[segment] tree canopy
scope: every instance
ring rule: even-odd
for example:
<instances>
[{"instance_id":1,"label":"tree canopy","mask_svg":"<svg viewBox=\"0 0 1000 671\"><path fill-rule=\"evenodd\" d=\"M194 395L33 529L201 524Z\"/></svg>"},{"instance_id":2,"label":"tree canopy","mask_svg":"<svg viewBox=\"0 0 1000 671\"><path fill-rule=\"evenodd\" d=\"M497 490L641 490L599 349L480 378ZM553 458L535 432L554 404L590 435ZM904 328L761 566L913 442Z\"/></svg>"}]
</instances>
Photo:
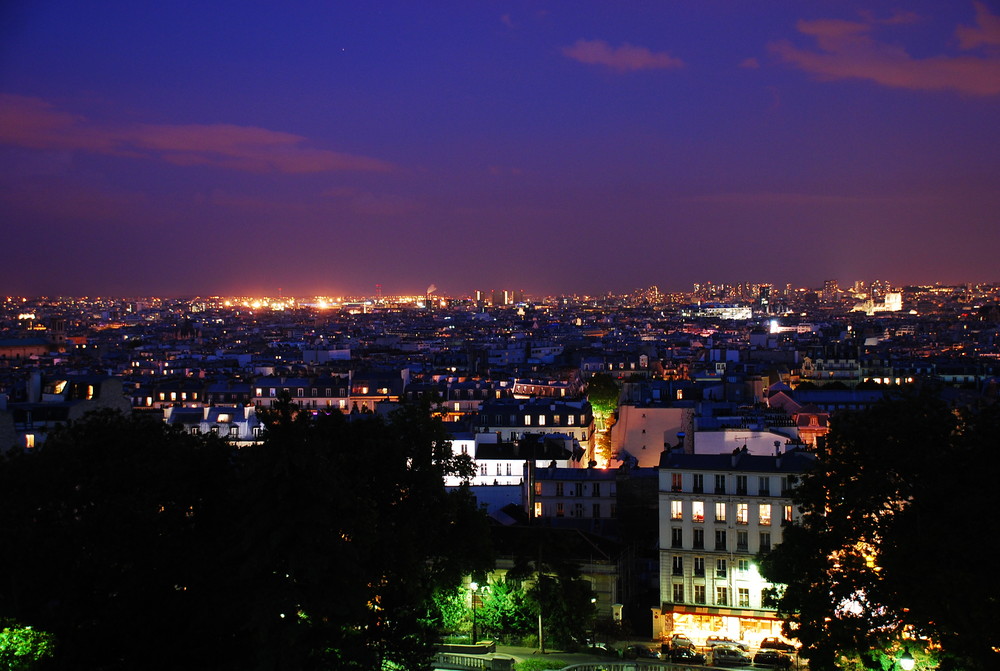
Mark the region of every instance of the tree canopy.
<instances>
[{"instance_id":1,"label":"tree canopy","mask_svg":"<svg viewBox=\"0 0 1000 671\"><path fill-rule=\"evenodd\" d=\"M1000 631L994 626L1000 594L996 581L984 580L982 565L995 554L996 540L987 521L1000 506L1000 461L996 457L1000 423L1000 407L955 409L927 390L888 399L866 411L837 415L825 442L818 447L816 468L805 475L796 491L796 501L803 513L800 521L786 528L783 543L762 559L762 571L767 580L784 585L774 596L779 611L788 615L787 632L800 640L814 670L848 667L852 661L878 669L882 652L906 648L921 651L931 642L940 647L939 661L942 669L992 669L1000 667Z\"/></svg>"},{"instance_id":2,"label":"tree canopy","mask_svg":"<svg viewBox=\"0 0 1000 671\"><path fill-rule=\"evenodd\" d=\"M261 414L267 428L263 443L237 450L215 436L194 436L156 422L107 413L94 414L53 434L38 452L10 454L0 462L0 525L8 541L0 559L0 614L53 634L57 643L54 662L61 668L88 669L378 669L388 662L409 669L426 668L435 636L434 591L459 583L463 574L492 566L487 527L467 488L446 491L442 475L468 473L468 457L452 455L444 428L422 408L408 407L386 421L371 414L351 422L338 413L311 415L287 400Z\"/></svg>"}]
</instances>

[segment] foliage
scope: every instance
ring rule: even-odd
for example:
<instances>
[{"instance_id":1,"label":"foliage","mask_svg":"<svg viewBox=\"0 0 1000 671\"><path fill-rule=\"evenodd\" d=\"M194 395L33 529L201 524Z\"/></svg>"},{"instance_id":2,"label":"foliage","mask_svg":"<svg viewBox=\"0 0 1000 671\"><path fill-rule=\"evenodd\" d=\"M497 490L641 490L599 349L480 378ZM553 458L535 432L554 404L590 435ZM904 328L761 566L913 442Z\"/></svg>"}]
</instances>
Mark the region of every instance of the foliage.
<instances>
[{"instance_id":1,"label":"foliage","mask_svg":"<svg viewBox=\"0 0 1000 671\"><path fill-rule=\"evenodd\" d=\"M541 572L527 594L528 601L535 613L541 613L546 635L555 645L565 648L572 648L587 638L587 633L594 626L595 606L592 600L594 595L589 583L580 577L578 565L563 562L548 567L553 573Z\"/></svg>"},{"instance_id":2,"label":"foliage","mask_svg":"<svg viewBox=\"0 0 1000 671\"><path fill-rule=\"evenodd\" d=\"M236 451L214 436L193 436L163 424L106 413L92 415L52 435L37 453L13 455L0 463L0 527L8 530L9 550L0 554L0 570L20 580L0 582L0 611L53 632L60 642L55 658L64 668L87 669L371 669L393 664L409 669L426 668L439 621L433 593L459 584L463 574L492 566L487 527L467 488L445 491L442 476L468 472L468 458L452 455L444 428L422 407L407 407L386 421L371 414L350 422L341 414L300 413L287 397L260 415L267 428L263 443Z\"/></svg>"},{"instance_id":3,"label":"foliage","mask_svg":"<svg viewBox=\"0 0 1000 671\"><path fill-rule=\"evenodd\" d=\"M518 583L504 579L494 582L481 592L482 604L477 613L477 620L482 631L508 644L532 632L536 622L533 618L525 593Z\"/></svg>"},{"instance_id":4,"label":"foliage","mask_svg":"<svg viewBox=\"0 0 1000 671\"><path fill-rule=\"evenodd\" d=\"M53 636L49 633L37 630L30 626L26 626L12 620L2 620L0 624L0 667L9 671L30 671L40 668L43 661L52 658L55 650L55 641Z\"/></svg>"},{"instance_id":5,"label":"foliage","mask_svg":"<svg viewBox=\"0 0 1000 671\"><path fill-rule=\"evenodd\" d=\"M787 632L802 641L812 669L830 669L846 664L846 658L856 658L871 668L878 668L877 652L893 648L903 636L928 636L942 646L941 669L991 669L1000 666L997 632L989 616L1000 604L1000 588L992 581L984 581L976 561L955 561L958 550L971 557L988 557L996 540L983 532L975 511L995 511L1000 503L996 482L1000 480L1000 463L993 454L1000 429L1000 407L955 410L926 390L887 400L867 411L837 416L826 441L818 448L817 467L803 478L795 497L804 514L799 522L785 529L783 542L761 561L766 579L786 586L773 596L780 611L788 615ZM964 513L955 514L955 503L960 502Z\"/></svg>"},{"instance_id":6,"label":"foliage","mask_svg":"<svg viewBox=\"0 0 1000 671\"><path fill-rule=\"evenodd\" d=\"M587 397L591 404L595 419L600 418L601 423L607 421L613 414L617 410L620 390L618 383L612 376L606 373L597 373L588 380L586 388Z\"/></svg>"},{"instance_id":7,"label":"foliage","mask_svg":"<svg viewBox=\"0 0 1000 671\"><path fill-rule=\"evenodd\" d=\"M556 658L530 658L515 663L514 668L515 671L545 671L564 668L570 664L563 660Z\"/></svg>"},{"instance_id":8,"label":"foliage","mask_svg":"<svg viewBox=\"0 0 1000 671\"><path fill-rule=\"evenodd\" d=\"M456 586L449 586L442 589L437 590L433 596L434 603L438 617L438 629L443 632L458 632L468 628L471 619L466 597L467 592ZM445 642L448 642L448 638L444 638Z\"/></svg>"}]
</instances>

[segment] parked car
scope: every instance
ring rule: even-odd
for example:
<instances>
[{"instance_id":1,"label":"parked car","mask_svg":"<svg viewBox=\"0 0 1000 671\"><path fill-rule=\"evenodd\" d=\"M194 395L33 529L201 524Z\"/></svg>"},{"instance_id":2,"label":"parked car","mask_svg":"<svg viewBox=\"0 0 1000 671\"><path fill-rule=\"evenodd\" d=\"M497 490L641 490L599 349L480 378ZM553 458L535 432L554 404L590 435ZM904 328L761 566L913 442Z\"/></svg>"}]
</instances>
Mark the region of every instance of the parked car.
<instances>
[{"instance_id":1,"label":"parked car","mask_svg":"<svg viewBox=\"0 0 1000 671\"><path fill-rule=\"evenodd\" d=\"M734 646L721 644L715 646L711 649L712 665L748 665L752 662L750 655L739 648Z\"/></svg>"},{"instance_id":2,"label":"parked car","mask_svg":"<svg viewBox=\"0 0 1000 671\"><path fill-rule=\"evenodd\" d=\"M787 642L777 637L769 637L762 640L759 646L760 649L770 649L779 650L787 652L794 652L797 648L792 644Z\"/></svg>"},{"instance_id":3,"label":"parked car","mask_svg":"<svg viewBox=\"0 0 1000 671\"><path fill-rule=\"evenodd\" d=\"M702 665L706 663L706 658L704 654L698 652L692 647L679 647L671 650L663 659L668 660L673 663L692 664Z\"/></svg>"},{"instance_id":4,"label":"parked car","mask_svg":"<svg viewBox=\"0 0 1000 671\"><path fill-rule=\"evenodd\" d=\"M598 656L617 657L617 652L613 649L609 648L605 643L595 643L589 646L584 650L589 654Z\"/></svg>"},{"instance_id":5,"label":"parked car","mask_svg":"<svg viewBox=\"0 0 1000 671\"><path fill-rule=\"evenodd\" d=\"M735 647L745 652L749 652L749 646L747 643L730 639L726 637L713 635L708 637L706 640L706 646L713 647L721 645L727 645Z\"/></svg>"},{"instance_id":6,"label":"parked car","mask_svg":"<svg viewBox=\"0 0 1000 671\"><path fill-rule=\"evenodd\" d=\"M761 649L753 656L753 664L756 666L767 666L785 669L791 668L792 658L787 654L781 651L773 649Z\"/></svg>"},{"instance_id":7,"label":"parked car","mask_svg":"<svg viewBox=\"0 0 1000 671\"><path fill-rule=\"evenodd\" d=\"M622 650L622 657L625 659L658 659L658 654L647 646L639 644L633 644L626 647Z\"/></svg>"},{"instance_id":8,"label":"parked car","mask_svg":"<svg viewBox=\"0 0 1000 671\"><path fill-rule=\"evenodd\" d=\"M673 634L670 643L670 649L683 648L694 648L694 643L690 638L684 634Z\"/></svg>"}]
</instances>

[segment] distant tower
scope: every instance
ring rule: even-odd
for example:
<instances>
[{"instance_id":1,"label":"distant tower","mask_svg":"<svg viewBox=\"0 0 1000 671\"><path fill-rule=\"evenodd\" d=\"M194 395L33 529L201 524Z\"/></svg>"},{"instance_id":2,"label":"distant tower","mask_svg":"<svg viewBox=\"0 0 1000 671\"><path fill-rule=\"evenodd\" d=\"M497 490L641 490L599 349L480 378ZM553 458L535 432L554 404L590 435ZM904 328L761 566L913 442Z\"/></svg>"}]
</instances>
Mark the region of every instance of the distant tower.
<instances>
[{"instance_id":1,"label":"distant tower","mask_svg":"<svg viewBox=\"0 0 1000 671\"><path fill-rule=\"evenodd\" d=\"M382 286L379 282L375 286L375 298L376 302L382 302Z\"/></svg>"}]
</instances>

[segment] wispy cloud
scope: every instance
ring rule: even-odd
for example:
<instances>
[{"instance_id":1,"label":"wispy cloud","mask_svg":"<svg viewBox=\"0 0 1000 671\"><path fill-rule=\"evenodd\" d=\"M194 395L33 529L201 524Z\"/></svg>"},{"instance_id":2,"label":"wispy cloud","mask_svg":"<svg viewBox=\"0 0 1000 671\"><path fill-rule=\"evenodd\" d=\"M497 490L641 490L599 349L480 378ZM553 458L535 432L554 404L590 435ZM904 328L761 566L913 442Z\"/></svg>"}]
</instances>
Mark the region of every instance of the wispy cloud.
<instances>
[{"instance_id":1,"label":"wispy cloud","mask_svg":"<svg viewBox=\"0 0 1000 671\"><path fill-rule=\"evenodd\" d=\"M770 51L783 61L824 80L865 79L885 86L915 90L951 90L966 94L988 96L1000 94L1000 34L1000 17L991 14L984 4L976 2L976 26L960 26L955 30L961 53L939 55L926 58L915 58L900 46L878 41L872 34L878 25L900 25L914 22L916 18L910 13L900 13L882 21L865 14L862 21L848 21L836 19L802 20L797 23L798 31L814 39L818 49L802 49L785 40L768 45Z\"/></svg>"},{"instance_id":2,"label":"wispy cloud","mask_svg":"<svg viewBox=\"0 0 1000 671\"><path fill-rule=\"evenodd\" d=\"M618 47L613 47L603 40L589 40L580 39L574 45L562 48L562 53L569 58L585 64L604 66L621 72L654 69L671 69L683 67L683 61L665 52L654 52L645 47L624 44Z\"/></svg>"},{"instance_id":3,"label":"wispy cloud","mask_svg":"<svg viewBox=\"0 0 1000 671\"><path fill-rule=\"evenodd\" d=\"M203 165L250 172L311 173L330 171L387 171L393 167L388 163L374 158L343 153L308 146L306 138L293 134L256 127L227 124L189 124L185 125L137 124L122 126L98 123L62 110L38 98L0 93L0 144L34 149L86 151L105 154L140 157L165 161L177 165Z\"/></svg>"}]
</instances>

